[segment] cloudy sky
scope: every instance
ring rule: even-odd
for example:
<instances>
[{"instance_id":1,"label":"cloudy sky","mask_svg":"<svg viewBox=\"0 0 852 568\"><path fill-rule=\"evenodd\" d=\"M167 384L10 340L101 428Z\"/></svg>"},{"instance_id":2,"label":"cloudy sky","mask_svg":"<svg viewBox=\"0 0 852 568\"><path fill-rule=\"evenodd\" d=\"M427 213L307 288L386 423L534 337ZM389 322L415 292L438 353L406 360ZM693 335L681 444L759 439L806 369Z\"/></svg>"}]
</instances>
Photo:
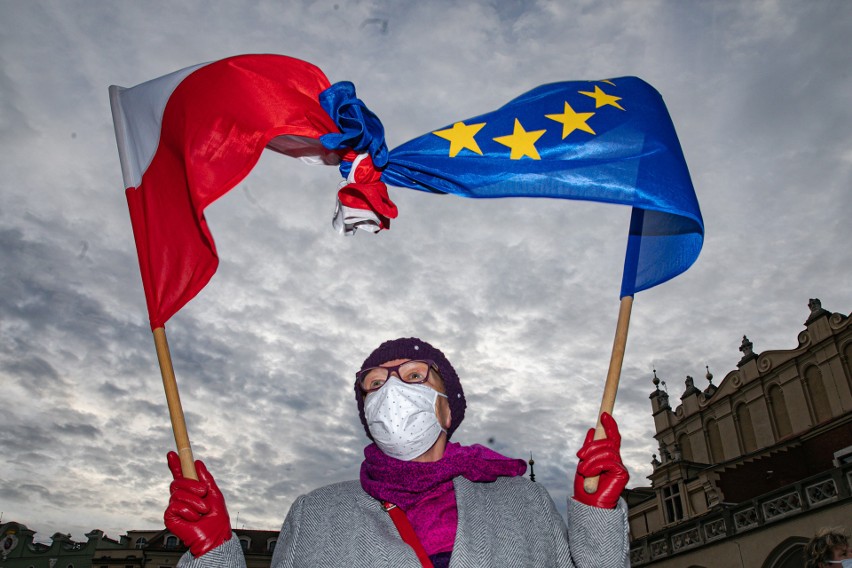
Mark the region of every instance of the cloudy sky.
<instances>
[{"instance_id":1,"label":"cloudy sky","mask_svg":"<svg viewBox=\"0 0 852 568\"><path fill-rule=\"evenodd\" d=\"M169 480L164 454L174 446L141 287L107 96L109 84L131 86L184 67L241 53L284 53L319 65L332 82L349 79L385 126L390 148L441 126L492 110L539 83L637 75L662 93L678 131L706 223L705 249L684 275L636 296L617 409L632 486L646 485L655 445L649 400L653 368L678 398L687 374L703 389L706 364L719 381L736 366L744 333L759 351L794 348L813 297L827 309L848 314L852 308L852 143L851 4L845 1L781 2L586 1L394 2L387 1L123 2L0 0L0 430L0 509L3 521L23 522L45 539L58 530L77 538L97 527L115 538L127 530L161 527ZM342 237L330 227L339 172L267 152L244 182L206 210L222 262L210 285L166 325L195 457L206 461L225 492L234 525L277 530L294 498L323 484L356 477L365 443L350 390L351 375L370 351L385 339L415 335L441 348L454 363L466 389L469 413L455 440L487 443L505 454L536 459L536 473L563 511L582 437L595 420L612 345L629 209L585 202L512 199L477 201L390 188L401 213L389 232Z\"/></svg>"}]
</instances>

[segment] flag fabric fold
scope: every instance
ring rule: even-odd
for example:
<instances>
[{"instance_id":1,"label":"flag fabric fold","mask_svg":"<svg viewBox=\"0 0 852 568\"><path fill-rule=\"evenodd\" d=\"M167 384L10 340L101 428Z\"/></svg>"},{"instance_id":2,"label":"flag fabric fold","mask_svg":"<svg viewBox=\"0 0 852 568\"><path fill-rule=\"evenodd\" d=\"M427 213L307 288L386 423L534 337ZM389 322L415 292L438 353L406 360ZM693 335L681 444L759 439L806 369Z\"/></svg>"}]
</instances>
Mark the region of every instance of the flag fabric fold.
<instances>
[{"instance_id":1,"label":"flag fabric fold","mask_svg":"<svg viewBox=\"0 0 852 568\"><path fill-rule=\"evenodd\" d=\"M360 228L375 231L388 228L398 212L388 195L386 185L478 198L519 196L591 200L633 206L621 295L631 295L679 275L696 260L703 242L703 222L681 148L662 98L650 85L633 76L601 81L563 82L540 86L493 112L453 123L388 151L381 121L356 95L354 85L346 81L331 85L320 69L309 63L281 55L243 55L185 69L131 88L110 87L110 97L125 186L151 326L160 327L207 284L218 266L215 244L204 217L204 208L239 183L250 172L265 147L307 161L339 165L343 178L333 225L347 235Z\"/></svg>"}]
</instances>

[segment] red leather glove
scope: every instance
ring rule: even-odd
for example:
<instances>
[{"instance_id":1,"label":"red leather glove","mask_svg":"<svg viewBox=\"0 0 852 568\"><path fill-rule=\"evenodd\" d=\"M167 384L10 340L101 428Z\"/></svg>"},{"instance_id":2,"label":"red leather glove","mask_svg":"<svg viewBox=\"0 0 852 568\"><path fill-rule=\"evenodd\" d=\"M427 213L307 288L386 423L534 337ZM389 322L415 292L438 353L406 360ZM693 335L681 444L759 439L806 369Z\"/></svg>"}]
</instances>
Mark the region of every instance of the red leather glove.
<instances>
[{"instance_id":1,"label":"red leather glove","mask_svg":"<svg viewBox=\"0 0 852 568\"><path fill-rule=\"evenodd\" d=\"M171 497L164 515L165 526L181 539L195 557L199 557L232 538L230 520L222 494L203 462L195 461L197 480L183 478L179 458L175 452L169 452L167 456L168 464L174 479L170 486Z\"/></svg>"},{"instance_id":2,"label":"red leather glove","mask_svg":"<svg viewBox=\"0 0 852 568\"><path fill-rule=\"evenodd\" d=\"M629 479L629 474L622 462L619 451L621 440L617 425L613 417L607 413L602 413L600 420L607 438L594 441L595 429L590 429L583 445L577 455L580 460L578 464L574 481L574 499L586 505L609 509L615 508L617 502ZM599 482L597 492L590 494L586 492L583 485L585 478L599 476Z\"/></svg>"}]
</instances>

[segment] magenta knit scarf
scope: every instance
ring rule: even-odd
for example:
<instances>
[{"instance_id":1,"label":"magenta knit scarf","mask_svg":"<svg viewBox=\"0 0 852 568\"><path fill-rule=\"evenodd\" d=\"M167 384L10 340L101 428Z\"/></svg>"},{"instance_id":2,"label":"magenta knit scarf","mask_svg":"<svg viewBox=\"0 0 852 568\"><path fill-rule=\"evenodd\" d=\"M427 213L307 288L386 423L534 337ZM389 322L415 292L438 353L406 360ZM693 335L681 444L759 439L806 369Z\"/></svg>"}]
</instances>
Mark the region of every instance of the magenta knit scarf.
<instances>
[{"instance_id":1,"label":"magenta knit scarf","mask_svg":"<svg viewBox=\"0 0 852 568\"><path fill-rule=\"evenodd\" d=\"M443 458L435 462L420 462L402 461L386 455L374 443L364 449L365 458L361 468L360 479L363 490L376 499L393 503L400 507L405 513L429 555L453 550L458 517L452 481L458 475L475 482L491 482L502 476L520 476L526 471L526 464L523 460L509 458L480 445L464 446L457 443L448 443Z\"/></svg>"}]
</instances>

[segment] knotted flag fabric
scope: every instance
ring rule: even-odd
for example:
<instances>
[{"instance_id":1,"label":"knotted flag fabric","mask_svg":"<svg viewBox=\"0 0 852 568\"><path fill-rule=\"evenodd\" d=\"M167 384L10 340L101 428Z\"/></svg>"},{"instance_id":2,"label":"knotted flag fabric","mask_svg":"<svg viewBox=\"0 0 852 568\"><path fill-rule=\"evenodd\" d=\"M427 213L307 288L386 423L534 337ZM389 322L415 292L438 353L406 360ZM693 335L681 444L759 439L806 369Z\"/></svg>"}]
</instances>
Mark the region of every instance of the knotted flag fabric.
<instances>
[{"instance_id":1,"label":"knotted flag fabric","mask_svg":"<svg viewBox=\"0 0 852 568\"><path fill-rule=\"evenodd\" d=\"M686 270L698 256L703 240L703 221L674 128L660 95L644 81L631 77L592 82L563 82L540 86L493 112L440 128L388 151L381 122L356 95L352 82L330 83L320 69L309 63L281 55L245 55L188 68L130 88L110 86L110 98L129 208L152 329L160 327L207 284L218 266L215 244L203 214L204 208L236 185L250 172L265 147L309 161L339 165L343 176L333 225L348 235L360 228L372 231L387 229L398 211L388 196L386 184L431 192L482 198L517 196L581 199L633 206L621 296L631 295L667 280Z\"/></svg>"}]
</instances>

